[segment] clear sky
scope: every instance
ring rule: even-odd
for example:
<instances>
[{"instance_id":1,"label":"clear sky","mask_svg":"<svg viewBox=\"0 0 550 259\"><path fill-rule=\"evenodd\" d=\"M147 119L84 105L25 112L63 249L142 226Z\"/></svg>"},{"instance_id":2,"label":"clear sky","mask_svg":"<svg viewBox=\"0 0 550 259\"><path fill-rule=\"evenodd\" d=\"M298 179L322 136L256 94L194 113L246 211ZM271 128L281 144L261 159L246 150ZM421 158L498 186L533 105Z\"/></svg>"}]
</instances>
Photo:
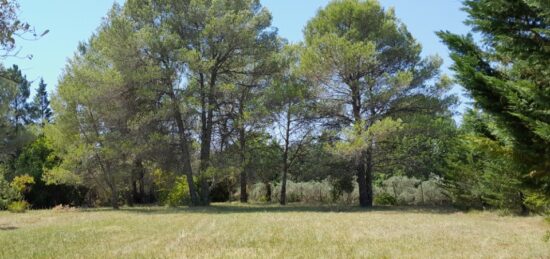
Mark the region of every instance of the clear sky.
<instances>
[{"instance_id":1,"label":"clear sky","mask_svg":"<svg viewBox=\"0 0 550 259\"><path fill-rule=\"evenodd\" d=\"M20 18L35 26L38 32L49 29L50 33L38 41L19 41L18 45L22 48L20 56L31 54L35 57L31 60L12 58L4 61L3 65L7 67L17 63L30 80L35 82L34 87L42 76L52 92L55 86L68 58L72 56L79 42L87 40L99 25L102 19L115 1L113 0L19 0L21 8ZM432 55L437 54L444 58L444 72L450 74L447 67L451 64L447 49L439 40L433 32L440 30L449 30L456 33L467 33L468 29L463 23L466 17L465 13L461 11L461 0L379 0L384 7L394 7L397 15L406 25L415 38L423 45L423 55ZM299 42L302 38L302 31L307 21L313 17L318 9L326 5L331 0L261 0L262 4L268 8L273 14L273 25L279 29L279 34L293 42ZM121 4L125 0L115 0Z\"/></svg>"}]
</instances>

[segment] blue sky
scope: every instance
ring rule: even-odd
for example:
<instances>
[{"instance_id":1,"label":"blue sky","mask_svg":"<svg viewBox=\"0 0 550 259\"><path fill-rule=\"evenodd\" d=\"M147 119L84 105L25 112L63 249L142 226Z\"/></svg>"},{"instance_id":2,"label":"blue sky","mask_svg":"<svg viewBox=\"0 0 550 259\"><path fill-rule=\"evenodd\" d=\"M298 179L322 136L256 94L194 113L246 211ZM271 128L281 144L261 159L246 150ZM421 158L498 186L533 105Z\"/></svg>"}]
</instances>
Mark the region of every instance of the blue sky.
<instances>
[{"instance_id":1,"label":"blue sky","mask_svg":"<svg viewBox=\"0 0 550 259\"><path fill-rule=\"evenodd\" d=\"M38 31L49 29L50 33L38 41L19 41L18 45L22 48L20 56L31 54L35 57L31 60L12 58L2 61L6 67L17 63L30 80L35 82L34 87L42 76L52 92L68 59L73 55L79 42L87 40L99 25L102 19L114 2L113 0L50 0L46 1L32 0L19 0L21 8L20 18L35 26ZM461 0L379 0L384 7L394 7L397 15L406 25L415 38L423 45L423 55L432 55L437 54L444 58L444 72L450 74L447 67L451 64L447 49L439 40L433 32L440 30L449 30L456 33L466 34L469 30L463 23L466 17L465 13L461 11ZM261 0L262 4L268 8L273 14L273 25L279 29L280 35L296 43L302 39L302 30L309 19L315 15L318 9L326 5L331 0ZM116 0L121 4L125 0Z\"/></svg>"}]
</instances>

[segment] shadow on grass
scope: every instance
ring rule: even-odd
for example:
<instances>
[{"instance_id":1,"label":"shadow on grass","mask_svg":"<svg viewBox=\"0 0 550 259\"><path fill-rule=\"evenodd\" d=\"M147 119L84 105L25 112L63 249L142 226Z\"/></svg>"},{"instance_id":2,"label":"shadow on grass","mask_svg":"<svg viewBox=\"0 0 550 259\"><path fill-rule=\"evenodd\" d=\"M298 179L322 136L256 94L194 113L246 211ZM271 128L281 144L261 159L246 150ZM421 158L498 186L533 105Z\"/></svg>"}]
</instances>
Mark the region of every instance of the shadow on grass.
<instances>
[{"instance_id":1,"label":"shadow on grass","mask_svg":"<svg viewBox=\"0 0 550 259\"><path fill-rule=\"evenodd\" d=\"M4 231L17 230L18 228L14 226L8 225L0 225L0 231Z\"/></svg>"},{"instance_id":2,"label":"shadow on grass","mask_svg":"<svg viewBox=\"0 0 550 259\"><path fill-rule=\"evenodd\" d=\"M449 214L458 212L458 210L450 207L428 206L377 206L370 208L363 208L356 206L332 205L315 205L293 204L285 206L266 204L246 204L244 205L236 203L217 203L207 207L185 207L171 208L155 206L147 207L124 207L117 211L121 212L143 214L176 214L181 213L222 214L245 213L298 213L302 212L307 213L360 213L379 212L398 213ZM111 209L102 208L98 209L85 209L84 212L105 211L114 211Z\"/></svg>"}]
</instances>

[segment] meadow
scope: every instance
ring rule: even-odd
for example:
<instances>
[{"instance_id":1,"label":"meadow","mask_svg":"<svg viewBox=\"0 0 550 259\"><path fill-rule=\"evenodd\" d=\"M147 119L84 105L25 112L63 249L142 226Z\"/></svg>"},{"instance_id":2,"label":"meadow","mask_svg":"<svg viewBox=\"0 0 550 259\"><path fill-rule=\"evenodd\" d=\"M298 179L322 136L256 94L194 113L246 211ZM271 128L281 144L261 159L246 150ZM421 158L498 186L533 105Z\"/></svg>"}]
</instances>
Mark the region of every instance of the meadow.
<instances>
[{"instance_id":1,"label":"meadow","mask_svg":"<svg viewBox=\"0 0 550 259\"><path fill-rule=\"evenodd\" d=\"M477 258L548 258L550 254L550 243L544 242L543 237L549 228L542 217L534 216L527 217L503 216L490 212L462 212L451 209L407 207L377 207L367 210L354 207L314 206L292 205L285 207L265 205L215 204L207 208L124 207L120 210L100 209L31 210L23 214L0 212L0 258L288 258Z\"/></svg>"}]
</instances>

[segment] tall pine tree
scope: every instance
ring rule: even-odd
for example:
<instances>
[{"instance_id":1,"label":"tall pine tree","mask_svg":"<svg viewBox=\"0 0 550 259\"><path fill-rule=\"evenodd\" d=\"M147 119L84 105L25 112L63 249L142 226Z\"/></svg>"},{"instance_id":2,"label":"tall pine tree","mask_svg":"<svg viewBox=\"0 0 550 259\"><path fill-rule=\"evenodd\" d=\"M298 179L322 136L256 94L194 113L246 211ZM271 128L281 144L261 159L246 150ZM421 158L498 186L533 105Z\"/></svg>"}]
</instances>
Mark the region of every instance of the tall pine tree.
<instances>
[{"instance_id":1,"label":"tall pine tree","mask_svg":"<svg viewBox=\"0 0 550 259\"><path fill-rule=\"evenodd\" d=\"M550 5L547 0L466 0L464 10L470 15L465 24L471 25L474 31L482 36L483 47L479 46L471 35L463 36L445 32L437 33L451 50L451 56L454 61L453 69L456 73L458 81L467 89L475 101L475 105L493 117L500 132L501 143L512 146L514 159L521 168L521 179L528 188L537 190L534 195L546 200L550 195L550 79L550 19Z\"/></svg>"},{"instance_id":2,"label":"tall pine tree","mask_svg":"<svg viewBox=\"0 0 550 259\"><path fill-rule=\"evenodd\" d=\"M52 112L50 106L50 102L48 97L47 88L46 90L47 85L42 78L39 83L36 95L34 98L32 106L34 119L38 121L42 125L51 121Z\"/></svg>"}]
</instances>

